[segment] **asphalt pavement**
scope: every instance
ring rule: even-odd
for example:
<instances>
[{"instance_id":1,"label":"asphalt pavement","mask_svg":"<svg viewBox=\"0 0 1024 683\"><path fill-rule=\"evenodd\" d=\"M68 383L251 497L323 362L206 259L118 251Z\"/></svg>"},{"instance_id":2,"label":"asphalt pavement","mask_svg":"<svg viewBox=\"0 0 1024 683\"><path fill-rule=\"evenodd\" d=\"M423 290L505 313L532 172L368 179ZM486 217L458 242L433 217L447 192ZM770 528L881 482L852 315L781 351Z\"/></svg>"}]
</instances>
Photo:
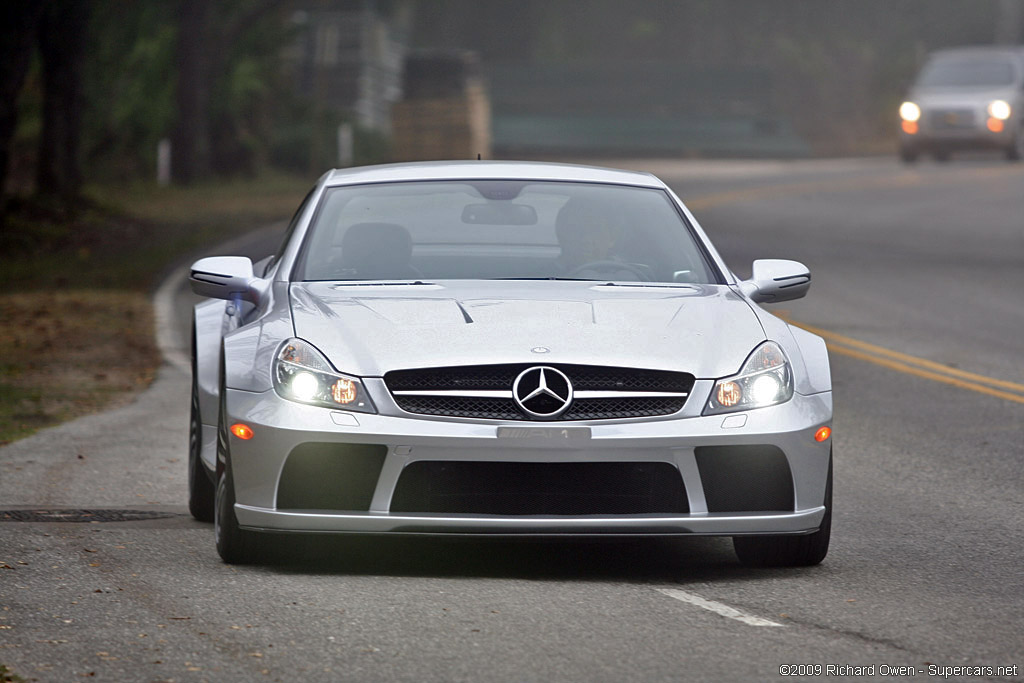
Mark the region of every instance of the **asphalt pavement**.
<instances>
[{"instance_id":1,"label":"asphalt pavement","mask_svg":"<svg viewBox=\"0 0 1024 683\"><path fill-rule=\"evenodd\" d=\"M42 432L0 450L0 508L28 521L0 521L0 662L31 681L570 681L781 680L794 674L846 679L1024 680L1024 448L1024 166L979 157L907 168L890 159L789 162L620 162L660 174L687 201L728 262L743 276L754 258L795 258L810 266L814 280L808 298L778 306L777 312L826 336L830 344L834 384L835 510L831 551L823 564L814 568L757 570L740 567L726 538L587 543L365 539L288 543L262 567L231 567L219 562L210 525L192 521L186 510L188 376L170 360L152 387L129 406ZM164 347L171 359L186 349L188 296L177 280L165 287ZM246 247L251 254L271 249L277 236L266 232Z\"/></svg>"}]
</instances>

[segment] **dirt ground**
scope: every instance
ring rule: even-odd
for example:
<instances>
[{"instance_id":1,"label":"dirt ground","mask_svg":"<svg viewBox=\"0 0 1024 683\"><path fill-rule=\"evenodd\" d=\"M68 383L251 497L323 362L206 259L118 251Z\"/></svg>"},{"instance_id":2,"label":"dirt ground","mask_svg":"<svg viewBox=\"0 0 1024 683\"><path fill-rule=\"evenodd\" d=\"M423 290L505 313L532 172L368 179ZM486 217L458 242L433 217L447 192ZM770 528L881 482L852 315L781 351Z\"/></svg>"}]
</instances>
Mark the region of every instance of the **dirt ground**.
<instances>
[{"instance_id":1,"label":"dirt ground","mask_svg":"<svg viewBox=\"0 0 1024 683\"><path fill-rule=\"evenodd\" d=\"M0 295L0 405L0 446L39 429L127 401L152 381L160 359L154 340L152 307L147 295L140 292L97 290L72 290L9 293Z\"/></svg>"}]
</instances>

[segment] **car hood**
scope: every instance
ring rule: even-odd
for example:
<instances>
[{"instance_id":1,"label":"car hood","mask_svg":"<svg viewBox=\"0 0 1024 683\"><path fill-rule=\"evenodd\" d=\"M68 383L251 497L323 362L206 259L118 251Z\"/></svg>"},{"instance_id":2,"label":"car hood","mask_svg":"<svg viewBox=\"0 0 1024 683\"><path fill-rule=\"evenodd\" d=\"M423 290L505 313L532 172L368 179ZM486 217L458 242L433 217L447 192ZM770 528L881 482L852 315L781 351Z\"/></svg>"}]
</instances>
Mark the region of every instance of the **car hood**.
<instances>
[{"instance_id":1,"label":"car hood","mask_svg":"<svg viewBox=\"0 0 1024 683\"><path fill-rule=\"evenodd\" d=\"M940 107L950 107L985 108L992 100L1002 99L1012 104L1017 96L1015 89L1006 87L994 88L931 87L931 88L913 88L908 95L909 99L925 109Z\"/></svg>"},{"instance_id":2,"label":"car hood","mask_svg":"<svg viewBox=\"0 0 1024 683\"><path fill-rule=\"evenodd\" d=\"M575 363L687 371L699 378L715 378L735 373L753 348L766 337L751 307L726 286L612 286L591 282L545 281L443 281L429 284L297 283L290 286L290 300L295 334L323 351L339 371L362 376L378 376L395 369L502 363Z\"/></svg>"}]
</instances>

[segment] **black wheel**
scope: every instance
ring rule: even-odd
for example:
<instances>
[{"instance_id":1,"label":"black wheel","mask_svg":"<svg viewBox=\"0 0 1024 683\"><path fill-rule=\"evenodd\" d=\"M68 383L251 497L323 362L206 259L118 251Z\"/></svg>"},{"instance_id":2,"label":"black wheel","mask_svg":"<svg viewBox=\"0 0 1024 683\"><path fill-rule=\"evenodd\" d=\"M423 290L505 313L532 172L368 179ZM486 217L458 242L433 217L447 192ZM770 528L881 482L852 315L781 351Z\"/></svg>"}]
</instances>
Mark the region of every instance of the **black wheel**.
<instances>
[{"instance_id":1,"label":"black wheel","mask_svg":"<svg viewBox=\"0 0 1024 683\"><path fill-rule=\"evenodd\" d=\"M229 463L219 478L216 490L216 500L214 526L216 548L223 561L230 564L251 564L256 562L258 558L255 533L240 528L234 511L235 498L232 474Z\"/></svg>"},{"instance_id":2,"label":"black wheel","mask_svg":"<svg viewBox=\"0 0 1024 683\"><path fill-rule=\"evenodd\" d=\"M899 157L902 162L908 164L916 163L919 155L916 149L909 147L901 147L899 151Z\"/></svg>"},{"instance_id":3,"label":"black wheel","mask_svg":"<svg viewBox=\"0 0 1024 683\"><path fill-rule=\"evenodd\" d=\"M941 163L945 163L949 161L951 157L951 153L947 150L936 150L932 152L932 156L935 161Z\"/></svg>"},{"instance_id":4,"label":"black wheel","mask_svg":"<svg viewBox=\"0 0 1024 683\"><path fill-rule=\"evenodd\" d=\"M818 564L826 557L829 548L832 510L832 459L830 451L830 458L824 502L825 514L818 531L806 535L794 536L739 536L733 538L734 549L742 565L754 567L787 566L810 566Z\"/></svg>"},{"instance_id":5,"label":"black wheel","mask_svg":"<svg viewBox=\"0 0 1024 683\"><path fill-rule=\"evenodd\" d=\"M1021 122L1016 129L1012 143L1006 150L1006 158L1010 161L1019 161L1024 158L1024 122Z\"/></svg>"},{"instance_id":6,"label":"black wheel","mask_svg":"<svg viewBox=\"0 0 1024 683\"><path fill-rule=\"evenodd\" d=\"M218 474L214 507L214 528L216 548L223 561L230 564L246 564L255 563L258 557L256 533L241 529L234 511L235 493L229 449L229 437L226 423L225 394L222 366L220 388L220 406L218 418L218 438L217 442Z\"/></svg>"},{"instance_id":7,"label":"black wheel","mask_svg":"<svg viewBox=\"0 0 1024 683\"><path fill-rule=\"evenodd\" d=\"M190 513L197 521L210 522L214 521L214 505L215 491L214 486L201 461L202 427L199 399L198 384L196 376L196 362L193 355L193 369L191 401L188 470L189 498L188 503Z\"/></svg>"}]
</instances>

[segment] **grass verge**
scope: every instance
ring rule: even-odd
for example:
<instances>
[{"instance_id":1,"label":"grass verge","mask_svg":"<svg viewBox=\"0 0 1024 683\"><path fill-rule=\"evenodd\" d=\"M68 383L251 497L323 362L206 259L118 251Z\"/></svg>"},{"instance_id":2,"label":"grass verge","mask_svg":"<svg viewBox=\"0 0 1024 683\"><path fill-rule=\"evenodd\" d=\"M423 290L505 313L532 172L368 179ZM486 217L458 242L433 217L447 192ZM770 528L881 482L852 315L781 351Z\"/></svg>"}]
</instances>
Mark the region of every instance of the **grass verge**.
<instances>
[{"instance_id":1,"label":"grass verge","mask_svg":"<svg viewBox=\"0 0 1024 683\"><path fill-rule=\"evenodd\" d=\"M6 665L0 664L0 683L26 683L26 679L11 671Z\"/></svg>"},{"instance_id":2,"label":"grass verge","mask_svg":"<svg viewBox=\"0 0 1024 683\"><path fill-rule=\"evenodd\" d=\"M31 199L15 198L8 203L0 243L0 446L29 435L37 430L126 401L152 381L161 360L155 344L150 295L160 278L177 262L203 248L274 221L288 218L312 183L305 179L271 174L253 181L218 182L189 188L101 186L87 189L85 203L72 213Z\"/></svg>"}]
</instances>

